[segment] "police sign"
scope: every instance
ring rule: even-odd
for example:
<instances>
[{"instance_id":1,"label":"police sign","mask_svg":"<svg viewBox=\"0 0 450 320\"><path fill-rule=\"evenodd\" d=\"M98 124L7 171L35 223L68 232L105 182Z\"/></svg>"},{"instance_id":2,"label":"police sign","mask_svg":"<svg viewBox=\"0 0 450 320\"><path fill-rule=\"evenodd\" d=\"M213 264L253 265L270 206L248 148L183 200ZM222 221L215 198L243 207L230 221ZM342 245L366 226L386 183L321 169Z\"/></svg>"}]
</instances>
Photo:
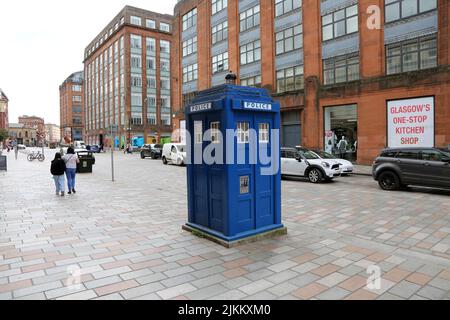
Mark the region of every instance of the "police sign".
<instances>
[{"instance_id":1,"label":"police sign","mask_svg":"<svg viewBox=\"0 0 450 320\"><path fill-rule=\"evenodd\" d=\"M248 102L244 102L244 109L254 110L271 111L272 109L272 104L266 103Z\"/></svg>"},{"instance_id":2,"label":"police sign","mask_svg":"<svg viewBox=\"0 0 450 320\"><path fill-rule=\"evenodd\" d=\"M202 104L191 106L190 108L190 112L198 112L210 110L212 109L212 104L210 103L204 103L206 104Z\"/></svg>"}]
</instances>

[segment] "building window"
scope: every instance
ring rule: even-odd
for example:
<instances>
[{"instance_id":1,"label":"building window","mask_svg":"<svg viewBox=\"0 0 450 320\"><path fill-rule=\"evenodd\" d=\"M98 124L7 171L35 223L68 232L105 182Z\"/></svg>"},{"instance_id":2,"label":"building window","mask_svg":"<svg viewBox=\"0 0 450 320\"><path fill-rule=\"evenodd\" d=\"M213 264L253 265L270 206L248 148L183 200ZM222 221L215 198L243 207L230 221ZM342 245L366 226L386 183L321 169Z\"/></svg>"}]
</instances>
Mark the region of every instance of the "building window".
<instances>
[{"instance_id":1,"label":"building window","mask_svg":"<svg viewBox=\"0 0 450 320\"><path fill-rule=\"evenodd\" d=\"M146 26L147 28L156 29L156 25L155 20L147 19L146 20Z\"/></svg>"},{"instance_id":2,"label":"building window","mask_svg":"<svg viewBox=\"0 0 450 320\"><path fill-rule=\"evenodd\" d=\"M141 56L137 55L131 55L131 61L130 59L131 67L132 68L142 68L142 65Z\"/></svg>"},{"instance_id":3,"label":"building window","mask_svg":"<svg viewBox=\"0 0 450 320\"><path fill-rule=\"evenodd\" d=\"M242 32L255 27L259 25L260 23L260 5L257 5L241 13L240 14L240 32Z\"/></svg>"},{"instance_id":4,"label":"building window","mask_svg":"<svg viewBox=\"0 0 450 320\"><path fill-rule=\"evenodd\" d=\"M156 89L156 77L152 76L151 77L147 77L147 88L152 89Z\"/></svg>"},{"instance_id":5,"label":"building window","mask_svg":"<svg viewBox=\"0 0 450 320\"><path fill-rule=\"evenodd\" d=\"M226 8L227 8L227 0L212 0L212 15L216 14L216 13L221 11Z\"/></svg>"},{"instance_id":6,"label":"building window","mask_svg":"<svg viewBox=\"0 0 450 320\"><path fill-rule=\"evenodd\" d=\"M225 52L216 56L212 57L212 70L213 74L224 71L228 70L228 52Z\"/></svg>"},{"instance_id":7,"label":"building window","mask_svg":"<svg viewBox=\"0 0 450 320\"><path fill-rule=\"evenodd\" d=\"M156 68L156 58L152 57L147 57L147 70L155 70Z\"/></svg>"},{"instance_id":8,"label":"building window","mask_svg":"<svg viewBox=\"0 0 450 320\"><path fill-rule=\"evenodd\" d=\"M301 7L302 3L302 0L275 0L275 16L277 17L289 12L297 9Z\"/></svg>"},{"instance_id":9,"label":"building window","mask_svg":"<svg viewBox=\"0 0 450 320\"><path fill-rule=\"evenodd\" d=\"M72 85L72 91L77 92L81 92L82 90L82 86L80 85Z\"/></svg>"},{"instance_id":10,"label":"building window","mask_svg":"<svg viewBox=\"0 0 450 320\"><path fill-rule=\"evenodd\" d=\"M222 41L228 38L228 21L225 21L221 23L212 27L212 44Z\"/></svg>"},{"instance_id":11,"label":"building window","mask_svg":"<svg viewBox=\"0 0 450 320\"><path fill-rule=\"evenodd\" d=\"M195 36L183 42L182 47L183 45L183 57L184 57L197 52L197 36Z\"/></svg>"},{"instance_id":12,"label":"building window","mask_svg":"<svg viewBox=\"0 0 450 320\"><path fill-rule=\"evenodd\" d=\"M170 80L169 78L161 77L160 80L160 89L165 90L170 90Z\"/></svg>"},{"instance_id":13,"label":"building window","mask_svg":"<svg viewBox=\"0 0 450 320\"><path fill-rule=\"evenodd\" d=\"M431 37L424 37L406 41L386 46L386 58L387 74L395 74L399 73L433 68L437 66L437 45L436 36Z\"/></svg>"},{"instance_id":14,"label":"building window","mask_svg":"<svg viewBox=\"0 0 450 320\"><path fill-rule=\"evenodd\" d=\"M281 70L277 70L277 92L280 93L300 90L304 89L304 66L297 66L295 67L288 68Z\"/></svg>"},{"instance_id":15,"label":"building window","mask_svg":"<svg viewBox=\"0 0 450 320\"><path fill-rule=\"evenodd\" d=\"M156 116L156 96L152 95L148 95L147 98L147 123L150 125L156 125L157 121Z\"/></svg>"},{"instance_id":16,"label":"building window","mask_svg":"<svg viewBox=\"0 0 450 320\"><path fill-rule=\"evenodd\" d=\"M160 51L161 53L165 53L169 54L170 52L170 43L169 41L161 40L160 43Z\"/></svg>"},{"instance_id":17,"label":"building window","mask_svg":"<svg viewBox=\"0 0 450 320\"><path fill-rule=\"evenodd\" d=\"M131 24L141 26L142 22L140 17L135 16L131 16L130 18L130 22Z\"/></svg>"},{"instance_id":18,"label":"building window","mask_svg":"<svg viewBox=\"0 0 450 320\"><path fill-rule=\"evenodd\" d=\"M141 36L135 35L131 35L130 40L131 48L137 49L141 49L142 47L142 45Z\"/></svg>"},{"instance_id":19,"label":"building window","mask_svg":"<svg viewBox=\"0 0 450 320\"><path fill-rule=\"evenodd\" d=\"M156 40L153 38L146 38L146 46L147 52L156 52Z\"/></svg>"},{"instance_id":20,"label":"building window","mask_svg":"<svg viewBox=\"0 0 450 320\"><path fill-rule=\"evenodd\" d=\"M262 143L269 143L269 130L270 128L269 123L260 123L259 126L259 142Z\"/></svg>"},{"instance_id":21,"label":"building window","mask_svg":"<svg viewBox=\"0 0 450 320\"><path fill-rule=\"evenodd\" d=\"M159 29L164 32L170 32L170 25L166 23L160 22L160 25Z\"/></svg>"},{"instance_id":22,"label":"building window","mask_svg":"<svg viewBox=\"0 0 450 320\"><path fill-rule=\"evenodd\" d=\"M249 123L247 122L238 122L237 125L237 142L240 144L245 144L249 143Z\"/></svg>"},{"instance_id":23,"label":"building window","mask_svg":"<svg viewBox=\"0 0 450 320\"><path fill-rule=\"evenodd\" d=\"M196 25L197 23L197 8L195 8L184 15L183 14L182 21L182 30L184 31Z\"/></svg>"},{"instance_id":24,"label":"building window","mask_svg":"<svg viewBox=\"0 0 450 320\"><path fill-rule=\"evenodd\" d=\"M125 17L121 17L120 22L120 23L122 26L125 22Z\"/></svg>"},{"instance_id":25,"label":"building window","mask_svg":"<svg viewBox=\"0 0 450 320\"><path fill-rule=\"evenodd\" d=\"M387 23L402 19L419 14L434 10L437 8L437 0L385 0L385 19L386 23Z\"/></svg>"},{"instance_id":26,"label":"building window","mask_svg":"<svg viewBox=\"0 0 450 320\"><path fill-rule=\"evenodd\" d=\"M182 100L183 98L183 107L185 107L190 104L192 103L195 98L197 94L197 92L189 92L191 93L183 94Z\"/></svg>"},{"instance_id":27,"label":"building window","mask_svg":"<svg viewBox=\"0 0 450 320\"><path fill-rule=\"evenodd\" d=\"M165 59L161 58L160 61L160 69L161 71L170 72L170 61L169 59Z\"/></svg>"},{"instance_id":28,"label":"building window","mask_svg":"<svg viewBox=\"0 0 450 320\"><path fill-rule=\"evenodd\" d=\"M358 4L348 7L327 15L322 16L322 40L325 41L340 37L349 34L353 33L358 32Z\"/></svg>"},{"instance_id":29,"label":"building window","mask_svg":"<svg viewBox=\"0 0 450 320\"><path fill-rule=\"evenodd\" d=\"M303 44L302 30L302 26L300 23L299 25L292 27L286 29L277 33L276 34L276 53L277 55L281 54L302 48Z\"/></svg>"},{"instance_id":30,"label":"building window","mask_svg":"<svg viewBox=\"0 0 450 320\"><path fill-rule=\"evenodd\" d=\"M142 87L142 79L141 75L131 75L131 86L134 87Z\"/></svg>"},{"instance_id":31,"label":"building window","mask_svg":"<svg viewBox=\"0 0 450 320\"><path fill-rule=\"evenodd\" d=\"M326 85L347 82L357 80L359 80L359 54L357 53L355 54L346 55L325 59L323 62L324 84Z\"/></svg>"},{"instance_id":32,"label":"building window","mask_svg":"<svg viewBox=\"0 0 450 320\"><path fill-rule=\"evenodd\" d=\"M72 96L72 102L77 103L81 103L82 101L82 97L80 96Z\"/></svg>"},{"instance_id":33,"label":"building window","mask_svg":"<svg viewBox=\"0 0 450 320\"><path fill-rule=\"evenodd\" d=\"M247 44L240 47L240 61L241 65L249 64L261 60L261 45L260 40L258 40Z\"/></svg>"},{"instance_id":34,"label":"building window","mask_svg":"<svg viewBox=\"0 0 450 320\"><path fill-rule=\"evenodd\" d=\"M161 96L161 124L164 125L169 125L171 124L170 119L170 97L168 96Z\"/></svg>"},{"instance_id":35,"label":"building window","mask_svg":"<svg viewBox=\"0 0 450 320\"><path fill-rule=\"evenodd\" d=\"M78 114L82 113L82 107L80 106L73 106L72 109L72 113L78 113Z\"/></svg>"},{"instance_id":36,"label":"building window","mask_svg":"<svg viewBox=\"0 0 450 320\"><path fill-rule=\"evenodd\" d=\"M189 65L183 68L183 83L185 83L199 79L198 78L198 65L196 62L195 64Z\"/></svg>"},{"instance_id":37,"label":"building window","mask_svg":"<svg viewBox=\"0 0 450 320\"><path fill-rule=\"evenodd\" d=\"M262 82L261 79L261 75L257 75L257 76L245 78L240 80L240 82L241 86L258 87L260 87Z\"/></svg>"}]
</instances>

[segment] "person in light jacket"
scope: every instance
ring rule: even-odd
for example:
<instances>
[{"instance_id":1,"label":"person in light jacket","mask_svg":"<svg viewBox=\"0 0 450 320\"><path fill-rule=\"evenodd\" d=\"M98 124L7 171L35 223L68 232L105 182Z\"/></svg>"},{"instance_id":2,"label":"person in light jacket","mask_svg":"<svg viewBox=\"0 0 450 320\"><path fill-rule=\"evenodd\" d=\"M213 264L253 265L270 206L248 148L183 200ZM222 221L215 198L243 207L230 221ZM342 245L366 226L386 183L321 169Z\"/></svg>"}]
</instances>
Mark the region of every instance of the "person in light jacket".
<instances>
[{"instance_id":1,"label":"person in light jacket","mask_svg":"<svg viewBox=\"0 0 450 320\"><path fill-rule=\"evenodd\" d=\"M77 155L76 155L74 150L73 147L69 147L66 155L64 155L62 159L63 159L66 165L66 173L68 188L68 194L76 193L75 189L76 173L77 164L80 162Z\"/></svg>"}]
</instances>

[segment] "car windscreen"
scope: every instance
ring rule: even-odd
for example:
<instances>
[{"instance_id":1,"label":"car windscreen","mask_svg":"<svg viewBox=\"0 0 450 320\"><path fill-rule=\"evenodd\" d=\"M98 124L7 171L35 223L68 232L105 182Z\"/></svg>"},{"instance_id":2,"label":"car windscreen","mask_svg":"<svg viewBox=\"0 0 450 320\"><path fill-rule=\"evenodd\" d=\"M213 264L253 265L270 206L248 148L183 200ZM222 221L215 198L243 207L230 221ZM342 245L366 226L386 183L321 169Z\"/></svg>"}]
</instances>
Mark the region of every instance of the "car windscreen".
<instances>
[{"instance_id":1,"label":"car windscreen","mask_svg":"<svg viewBox=\"0 0 450 320\"><path fill-rule=\"evenodd\" d=\"M313 151L317 154L322 158L325 159L335 159L336 157L326 152L318 150L319 151Z\"/></svg>"},{"instance_id":2,"label":"car windscreen","mask_svg":"<svg viewBox=\"0 0 450 320\"><path fill-rule=\"evenodd\" d=\"M445 156L450 158L450 150L443 149L439 149Z\"/></svg>"},{"instance_id":3,"label":"car windscreen","mask_svg":"<svg viewBox=\"0 0 450 320\"><path fill-rule=\"evenodd\" d=\"M321 159L315 153L309 150L298 150L299 155L304 158L308 160Z\"/></svg>"}]
</instances>

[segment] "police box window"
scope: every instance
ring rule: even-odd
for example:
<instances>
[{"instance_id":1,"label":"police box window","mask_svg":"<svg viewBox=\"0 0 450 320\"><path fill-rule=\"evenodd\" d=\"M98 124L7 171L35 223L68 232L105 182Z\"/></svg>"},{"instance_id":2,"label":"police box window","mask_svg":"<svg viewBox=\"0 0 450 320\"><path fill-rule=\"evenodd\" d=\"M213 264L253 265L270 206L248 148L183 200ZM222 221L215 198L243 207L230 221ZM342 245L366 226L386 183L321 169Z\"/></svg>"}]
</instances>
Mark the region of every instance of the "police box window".
<instances>
[{"instance_id":1,"label":"police box window","mask_svg":"<svg viewBox=\"0 0 450 320\"><path fill-rule=\"evenodd\" d=\"M238 122L237 125L237 135L238 143L241 144L245 144L249 143L249 123L247 122Z\"/></svg>"},{"instance_id":2,"label":"police box window","mask_svg":"<svg viewBox=\"0 0 450 320\"><path fill-rule=\"evenodd\" d=\"M195 144L202 144L203 140L203 126L202 121L195 121L194 124L194 130Z\"/></svg>"},{"instance_id":3,"label":"police box window","mask_svg":"<svg viewBox=\"0 0 450 320\"><path fill-rule=\"evenodd\" d=\"M214 143L220 143L220 122L211 122L210 126L211 132L211 142Z\"/></svg>"},{"instance_id":4,"label":"police box window","mask_svg":"<svg viewBox=\"0 0 450 320\"><path fill-rule=\"evenodd\" d=\"M248 194L250 190L249 189L249 176L241 176L240 179L240 194Z\"/></svg>"},{"instance_id":5,"label":"police box window","mask_svg":"<svg viewBox=\"0 0 450 320\"><path fill-rule=\"evenodd\" d=\"M269 123L260 123L259 126L259 142L262 143L269 143L269 127L270 129Z\"/></svg>"}]
</instances>

